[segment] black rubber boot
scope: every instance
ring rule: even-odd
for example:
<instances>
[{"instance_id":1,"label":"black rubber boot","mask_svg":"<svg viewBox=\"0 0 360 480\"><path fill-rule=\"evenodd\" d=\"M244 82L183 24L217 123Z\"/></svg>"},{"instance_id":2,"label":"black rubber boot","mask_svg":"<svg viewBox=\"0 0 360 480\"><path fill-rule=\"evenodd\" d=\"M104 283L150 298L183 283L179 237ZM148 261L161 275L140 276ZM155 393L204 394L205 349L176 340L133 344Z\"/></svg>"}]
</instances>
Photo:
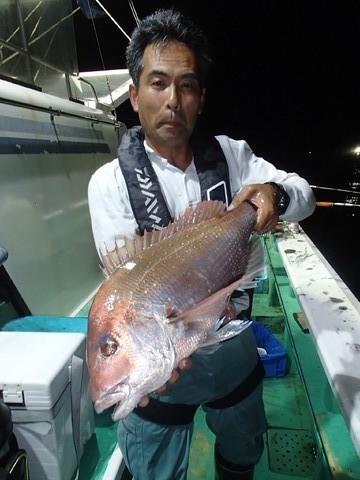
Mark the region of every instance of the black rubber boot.
<instances>
[{"instance_id":1,"label":"black rubber boot","mask_svg":"<svg viewBox=\"0 0 360 480\"><path fill-rule=\"evenodd\" d=\"M245 466L232 463L226 460L218 451L217 447L215 445L215 480L252 480L254 471L254 465L249 465Z\"/></svg>"}]
</instances>

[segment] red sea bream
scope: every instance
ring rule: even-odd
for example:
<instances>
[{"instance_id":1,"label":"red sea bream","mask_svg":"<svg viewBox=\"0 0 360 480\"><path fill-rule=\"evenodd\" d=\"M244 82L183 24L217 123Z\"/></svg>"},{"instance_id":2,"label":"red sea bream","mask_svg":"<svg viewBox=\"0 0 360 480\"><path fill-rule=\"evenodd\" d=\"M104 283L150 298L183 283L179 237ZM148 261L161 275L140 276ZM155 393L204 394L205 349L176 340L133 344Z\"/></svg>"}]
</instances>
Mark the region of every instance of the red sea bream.
<instances>
[{"instance_id":1,"label":"red sea bream","mask_svg":"<svg viewBox=\"0 0 360 480\"><path fill-rule=\"evenodd\" d=\"M96 294L89 314L87 344L87 357L92 396L97 413L116 404L113 415L114 421L123 418L133 410L143 396L164 385L181 359L189 356L199 348L216 348L220 342L238 334L250 324L246 321L234 320L220 327L220 319L232 292L246 279L252 279L256 271L257 256L250 255L250 239L256 220L256 212L250 204L244 203L232 210L225 212L221 202L202 202L164 229L137 238L118 251L118 261Z\"/></svg>"}]
</instances>

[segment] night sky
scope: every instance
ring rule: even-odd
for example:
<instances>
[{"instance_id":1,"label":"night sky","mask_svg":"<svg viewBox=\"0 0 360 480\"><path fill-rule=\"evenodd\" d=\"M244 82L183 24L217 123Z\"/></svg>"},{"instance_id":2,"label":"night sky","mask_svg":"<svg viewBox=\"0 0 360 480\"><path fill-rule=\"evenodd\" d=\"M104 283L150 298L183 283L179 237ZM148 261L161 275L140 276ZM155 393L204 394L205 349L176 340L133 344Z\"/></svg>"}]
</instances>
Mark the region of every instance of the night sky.
<instances>
[{"instance_id":1,"label":"night sky","mask_svg":"<svg viewBox=\"0 0 360 480\"><path fill-rule=\"evenodd\" d=\"M356 0L291 0L285 1L259 0L206 2L201 0L165 1L133 1L140 18L158 8L175 6L193 18L206 33L212 45L215 64L207 89L207 103L201 119L203 127L213 134L226 134L237 139L245 139L257 155L262 156L287 171L294 171L307 178L310 184L347 189L354 178L353 172L360 159L352 151L360 142L360 2ZM360 225L356 207L318 208L312 217L301 224L355 293L360 297L360 287L353 265L358 262L357 241L351 233ZM94 21L106 69L125 68L124 51L128 40L107 17ZM75 18L79 65L80 70L92 70L104 68L91 22L78 13ZM129 35L136 24L126 0L107 0L106 7ZM128 102L118 110L118 118L130 126L137 122ZM345 197L334 192L315 190L318 200L345 202Z\"/></svg>"}]
</instances>

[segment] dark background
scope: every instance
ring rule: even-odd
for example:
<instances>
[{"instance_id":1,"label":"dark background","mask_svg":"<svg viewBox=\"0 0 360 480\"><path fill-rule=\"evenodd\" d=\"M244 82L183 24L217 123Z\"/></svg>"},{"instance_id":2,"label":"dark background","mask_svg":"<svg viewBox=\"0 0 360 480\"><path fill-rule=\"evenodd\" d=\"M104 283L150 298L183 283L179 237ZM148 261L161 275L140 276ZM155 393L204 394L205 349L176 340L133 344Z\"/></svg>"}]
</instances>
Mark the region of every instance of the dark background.
<instances>
[{"instance_id":1,"label":"dark background","mask_svg":"<svg viewBox=\"0 0 360 480\"><path fill-rule=\"evenodd\" d=\"M349 0L306 1L290 0L285 1L259 0L209 2L200 0L166 1L133 1L140 18L162 7L167 8L174 6L192 17L206 33L213 47L214 68L207 88L207 103L201 118L202 125L213 134L226 134L237 139L245 139L257 155L265 157L279 168L296 172L308 179L311 185L347 189L352 181L360 182L360 157L353 154L353 149L360 144L359 116L360 112L360 2ZM358 244L359 218L358 207L319 208L313 216L301 223L304 229L356 295L360 298L360 286L356 269L359 265ZM125 50L128 40L107 17L92 22L79 13L74 17L80 70L125 68ZM104 5L129 36L136 24L127 2L118 0L104 0ZM346 194L326 190L314 189L318 200L346 202ZM118 118L129 126L138 123L128 102L117 110Z\"/></svg>"}]
</instances>

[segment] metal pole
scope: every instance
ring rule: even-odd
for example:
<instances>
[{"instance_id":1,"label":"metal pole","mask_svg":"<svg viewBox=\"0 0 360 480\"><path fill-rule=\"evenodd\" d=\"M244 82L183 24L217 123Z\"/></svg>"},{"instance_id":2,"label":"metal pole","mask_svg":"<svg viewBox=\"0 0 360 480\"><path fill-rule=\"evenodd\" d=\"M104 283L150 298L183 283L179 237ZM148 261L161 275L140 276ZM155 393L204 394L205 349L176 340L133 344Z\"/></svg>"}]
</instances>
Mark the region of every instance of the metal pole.
<instances>
[{"instance_id":1,"label":"metal pole","mask_svg":"<svg viewBox=\"0 0 360 480\"><path fill-rule=\"evenodd\" d=\"M32 72L31 61L29 54L29 49L27 41L25 27L23 19L20 0L16 0L16 6L18 14L18 18L21 36L23 47L23 55L25 56L26 62L26 68L27 70L29 83L34 84L34 80Z\"/></svg>"}]
</instances>

